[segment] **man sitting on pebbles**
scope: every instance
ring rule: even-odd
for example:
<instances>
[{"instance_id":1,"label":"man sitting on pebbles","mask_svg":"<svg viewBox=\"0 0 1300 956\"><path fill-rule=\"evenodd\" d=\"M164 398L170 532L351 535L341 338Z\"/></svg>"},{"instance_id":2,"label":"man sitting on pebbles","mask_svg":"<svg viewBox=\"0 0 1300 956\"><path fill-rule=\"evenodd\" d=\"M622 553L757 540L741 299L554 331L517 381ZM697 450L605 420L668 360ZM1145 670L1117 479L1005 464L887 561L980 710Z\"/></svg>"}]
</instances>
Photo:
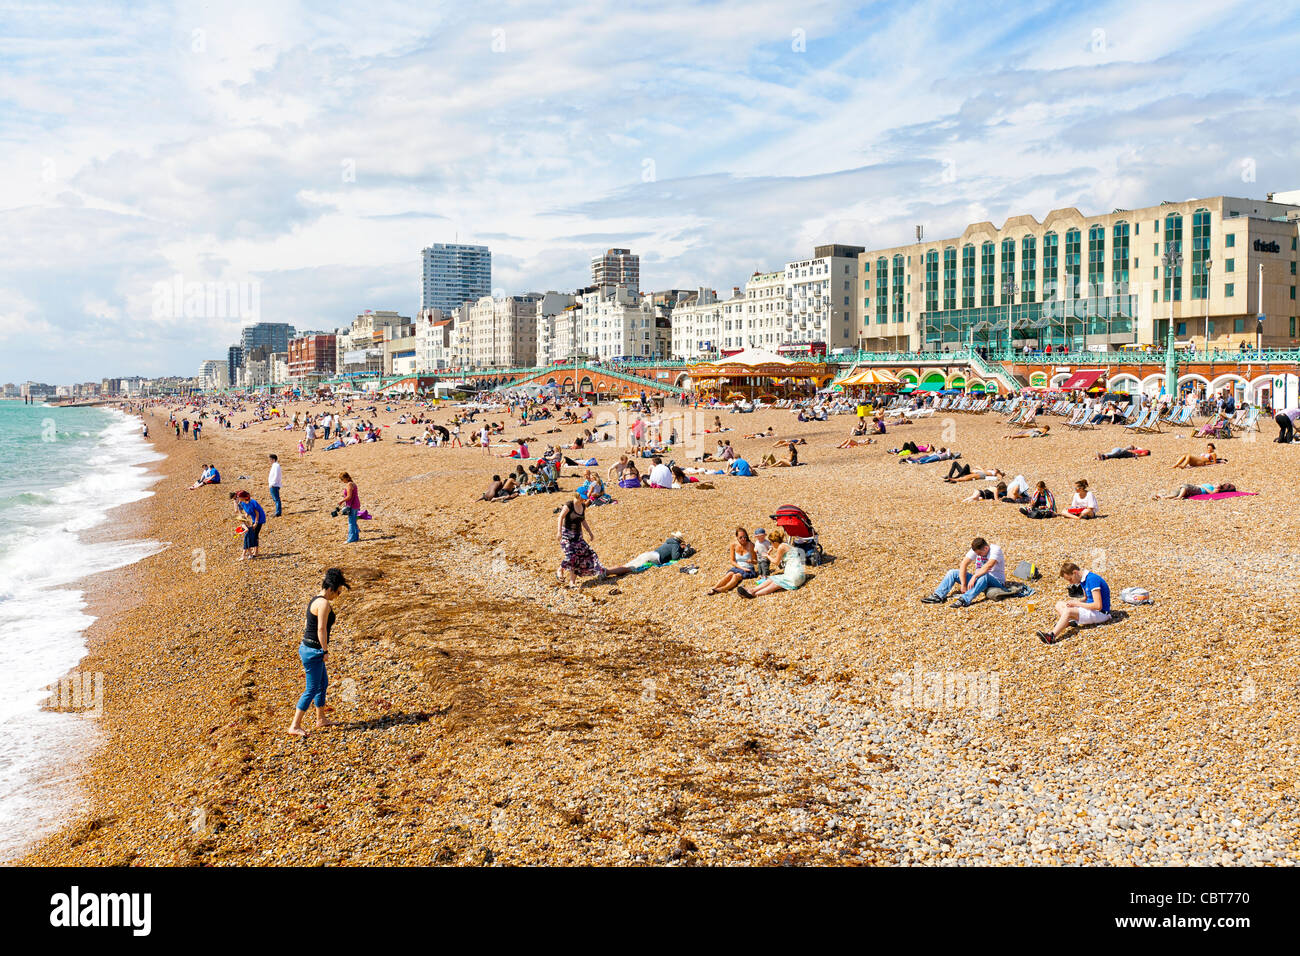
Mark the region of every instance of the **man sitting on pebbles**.
<instances>
[{"instance_id":1,"label":"man sitting on pebbles","mask_svg":"<svg viewBox=\"0 0 1300 956\"><path fill-rule=\"evenodd\" d=\"M1095 572L1081 570L1077 564L1067 562L1062 565L1060 575L1071 586L1082 586L1084 597L1080 599L1072 598L1058 601L1055 607L1058 614L1058 620L1053 630L1035 632L1040 640L1047 644L1057 643L1069 627L1094 625L1104 623L1111 618L1110 590L1106 582Z\"/></svg>"},{"instance_id":2,"label":"man sitting on pebbles","mask_svg":"<svg viewBox=\"0 0 1300 956\"><path fill-rule=\"evenodd\" d=\"M954 604L959 607L968 607L979 594L990 587L1005 588L1005 557L1000 545L991 545L981 536L972 541L971 547L957 568L949 571L932 594L921 599L924 604L942 604L955 586L959 587L959 596Z\"/></svg>"}]
</instances>

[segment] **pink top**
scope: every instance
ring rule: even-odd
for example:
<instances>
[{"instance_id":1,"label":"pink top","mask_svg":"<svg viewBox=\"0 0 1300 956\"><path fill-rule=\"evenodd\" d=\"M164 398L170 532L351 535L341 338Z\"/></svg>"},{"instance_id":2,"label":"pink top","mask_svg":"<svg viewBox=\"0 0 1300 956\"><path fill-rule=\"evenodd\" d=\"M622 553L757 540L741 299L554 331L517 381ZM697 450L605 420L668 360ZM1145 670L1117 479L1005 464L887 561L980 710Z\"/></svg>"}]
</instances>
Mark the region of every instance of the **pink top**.
<instances>
[{"instance_id":1,"label":"pink top","mask_svg":"<svg viewBox=\"0 0 1300 956\"><path fill-rule=\"evenodd\" d=\"M355 483L350 483L346 501L346 505L354 509L359 508L359 491Z\"/></svg>"}]
</instances>

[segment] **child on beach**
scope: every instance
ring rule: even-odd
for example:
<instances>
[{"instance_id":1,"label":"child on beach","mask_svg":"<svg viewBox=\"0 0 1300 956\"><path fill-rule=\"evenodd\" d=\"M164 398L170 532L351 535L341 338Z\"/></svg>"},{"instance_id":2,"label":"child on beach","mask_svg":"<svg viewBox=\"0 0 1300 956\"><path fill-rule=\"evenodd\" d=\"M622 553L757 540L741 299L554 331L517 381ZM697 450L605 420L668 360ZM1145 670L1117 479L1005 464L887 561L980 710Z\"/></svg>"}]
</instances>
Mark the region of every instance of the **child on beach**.
<instances>
[{"instance_id":1,"label":"child on beach","mask_svg":"<svg viewBox=\"0 0 1300 956\"><path fill-rule=\"evenodd\" d=\"M243 548L239 560L254 559L258 556L260 530L266 521L266 513L256 500L252 499L249 492L243 490L236 492L232 492L231 496L235 501L237 511L246 521L245 529L243 533Z\"/></svg>"},{"instance_id":2,"label":"child on beach","mask_svg":"<svg viewBox=\"0 0 1300 956\"><path fill-rule=\"evenodd\" d=\"M326 571L319 593L308 602L304 632L299 648L299 657L304 667L306 687L296 706L294 715L287 732L292 735L304 736L308 733L301 725L308 706L315 704L318 730L331 725L324 711L328 681L326 666L330 632L336 619L333 603L338 599L343 588L350 588L339 568L331 568Z\"/></svg>"}]
</instances>

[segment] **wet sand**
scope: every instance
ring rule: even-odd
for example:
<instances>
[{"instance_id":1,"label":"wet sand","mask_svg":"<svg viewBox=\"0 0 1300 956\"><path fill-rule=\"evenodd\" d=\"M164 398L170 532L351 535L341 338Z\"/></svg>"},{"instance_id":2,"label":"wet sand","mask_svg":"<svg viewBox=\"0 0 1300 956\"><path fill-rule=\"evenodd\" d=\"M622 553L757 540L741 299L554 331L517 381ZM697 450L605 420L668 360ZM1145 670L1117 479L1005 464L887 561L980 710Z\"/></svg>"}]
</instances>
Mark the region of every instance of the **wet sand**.
<instances>
[{"instance_id":1,"label":"wet sand","mask_svg":"<svg viewBox=\"0 0 1300 956\"><path fill-rule=\"evenodd\" d=\"M798 425L788 411L722 416L730 439L753 461L774 448L740 434L767 428L807 438L800 466L678 490L615 490L619 503L590 510L596 548L607 566L653 547L678 528L700 549L695 576L668 567L571 592L555 587L557 494L492 504L470 500L515 463L467 450L395 445L420 427L393 425L380 443L297 456L298 434L259 424L227 432L207 425L202 441L173 440L161 411L149 427L166 458L156 496L135 507L141 534L172 543L166 551L97 581L87 669L106 673L105 743L84 769L88 809L23 862L88 864L761 863L1295 863L1298 664L1289 642L1300 575L1293 487L1300 451L1263 440L1218 442L1229 464L1183 472L1168 467L1178 455L1204 446L1187 432L1132 438L1151 458L1097 463L1094 453L1130 441L1119 427L1012 442L996 416L942 415L891 431L877 445L838 450L852 417ZM812 569L803 589L754 600L703 593L724 570L734 526L773 528L770 512L795 502L811 513L833 562ZM958 503L982 482L944 485L945 464L905 467L883 450L908 439L960 448L964 461L1047 480L1063 508L1075 477L1088 477L1106 516L1095 522L1026 520L1010 505ZM341 600L330 660L330 701L339 727L298 740L283 734L303 680L296 652L306 603L329 565L342 566L355 588ZM1009 568L1026 557L1044 569L1035 598L956 609L918 603L978 533L1005 546ZM1064 589L1054 571L1067 558L1105 573L1124 618L1048 647L1033 638ZM262 532L262 559L241 563L229 491L245 486L266 506L267 452L285 464L285 513ZM898 696L915 674L974 675L997 690L994 709ZM1148 501L1154 491L1202 480L1230 481L1260 496L1216 502ZM345 520L328 517L349 470L371 514L358 545L344 545ZM1151 589L1155 606L1124 607L1117 592L1132 583ZM204 462L218 463L224 485L186 492ZM554 440L542 422L507 429L506 436ZM603 473L618 451L594 449L596 455Z\"/></svg>"}]
</instances>

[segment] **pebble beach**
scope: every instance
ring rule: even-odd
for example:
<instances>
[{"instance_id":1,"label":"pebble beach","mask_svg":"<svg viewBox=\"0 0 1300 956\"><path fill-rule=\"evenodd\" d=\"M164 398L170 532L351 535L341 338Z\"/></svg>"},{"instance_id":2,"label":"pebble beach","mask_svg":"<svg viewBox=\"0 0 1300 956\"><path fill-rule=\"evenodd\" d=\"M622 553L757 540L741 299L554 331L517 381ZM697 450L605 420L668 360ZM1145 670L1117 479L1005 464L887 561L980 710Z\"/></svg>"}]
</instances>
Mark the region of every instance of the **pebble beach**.
<instances>
[{"instance_id":1,"label":"pebble beach","mask_svg":"<svg viewBox=\"0 0 1300 956\"><path fill-rule=\"evenodd\" d=\"M299 434L277 420L227 430L205 425L201 441L174 440L161 407L145 411L163 474L153 497L117 511L120 531L169 543L164 551L90 582L96 621L81 669L105 674L102 744L80 769L85 810L17 862L38 865L1025 865L1291 865L1299 861L1300 666L1292 640L1300 576L1300 522L1294 492L1300 449L1271 442L1275 430L1217 442L1226 464L1181 471L1172 462L1205 446L1187 427L1136 437L1111 424L1078 433L1055 423L1048 437L1012 441L1002 415L939 412L855 448L837 449L856 421L851 414L803 424L783 409L721 415L728 439L753 463L776 448L749 432L804 439L798 468L760 468L754 478L715 476L677 490L611 488L617 503L589 509L595 551L611 567L681 531L699 552L686 562L572 590L556 586L558 494L476 502L492 475L514 469L503 448L434 448L396 443L423 428L395 423L409 402L366 416L385 425L384 441L298 455ZM753 599L704 593L726 568L734 528L772 527L771 512L796 503L813 518L828 557L798 590ZM944 484L948 463L904 466L885 450L909 441L954 447L966 462L1046 481L1064 507L1075 479L1086 478L1102 505L1100 519L1031 521L1006 504L960 502L983 482ZM331 565L349 578L331 641L329 700L335 727L298 739L284 734L304 679L296 652L307 602ZM1008 570L1029 559L1043 570L1032 597L958 607L919 603L978 535L1005 548ZM1055 571L1066 559L1104 573L1115 596L1116 620L1047 646L1034 637L1066 590ZM284 464L284 515L264 527L258 560L241 562L229 492L245 487L264 505L270 452ZM342 470L353 475L369 513L359 544L345 545L346 521L332 516ZM505 410L481 414L535 449L574 438L581 426L511 421ZM1257 495L1216 501L1150 500L1184 482L1228 481ZM1096 453L1132 442L1152 450L1147 458L1097 462ZM186 490L208 461L221 468L222 486ZM1153 605L1125 606L1117 596L1128 585L1149 589ZM596 456L602 475L620 449L600 444L572 456ZM572 492L582 469L563 467L559 485ZM287 412L326 410L302 401Z\"/></svg>"}]
</instances>

